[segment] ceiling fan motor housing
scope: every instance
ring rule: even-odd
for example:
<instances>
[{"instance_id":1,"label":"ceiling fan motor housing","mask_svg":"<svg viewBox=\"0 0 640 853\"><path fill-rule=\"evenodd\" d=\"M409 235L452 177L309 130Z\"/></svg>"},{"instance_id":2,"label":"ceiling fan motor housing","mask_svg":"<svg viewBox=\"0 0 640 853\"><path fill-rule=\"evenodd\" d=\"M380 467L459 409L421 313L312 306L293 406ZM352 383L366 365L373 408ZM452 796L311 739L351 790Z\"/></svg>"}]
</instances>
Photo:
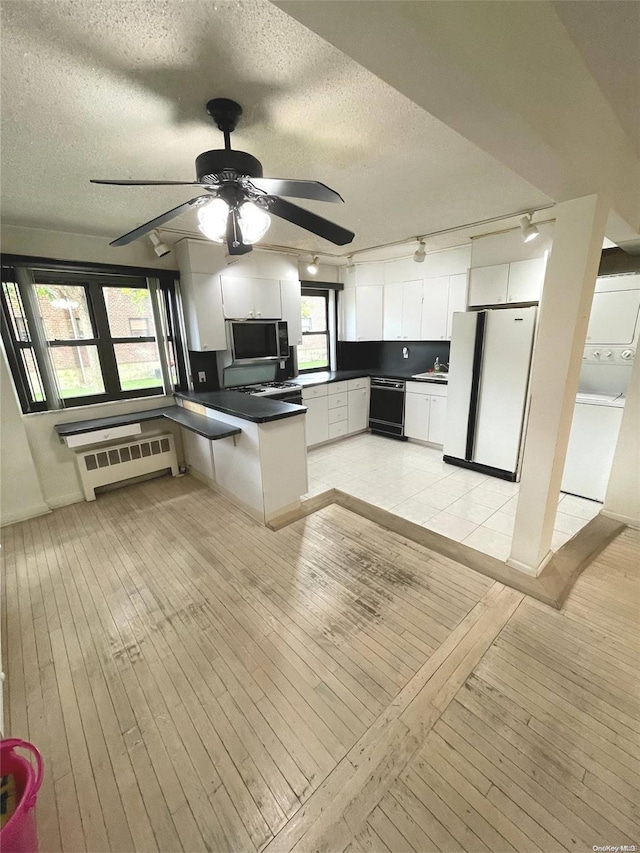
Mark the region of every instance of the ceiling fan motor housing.
<instances>
[{"instance_id":1,"label":"ceiling fan motor housing","mask_svg":"<svg viewBox=\"0 0 640 853\"><path fill-rule=\"evenodd\" d=\"M217 149L201 153L195 160L197 180L203 182L217 179L217 177L226 172L233 172L239 175L258 178L263 177L263 168L259 160L248 153L235 150Z\"/></svg>"}]
</instances>

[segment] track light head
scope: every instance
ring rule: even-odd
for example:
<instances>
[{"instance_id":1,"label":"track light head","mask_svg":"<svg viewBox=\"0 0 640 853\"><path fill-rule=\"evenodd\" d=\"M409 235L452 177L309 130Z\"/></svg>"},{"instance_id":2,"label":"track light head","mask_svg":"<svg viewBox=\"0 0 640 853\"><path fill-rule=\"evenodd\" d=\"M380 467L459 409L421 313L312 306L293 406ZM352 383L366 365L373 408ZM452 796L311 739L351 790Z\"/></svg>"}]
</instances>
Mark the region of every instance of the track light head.
<instances>
[{"instance_id":1,"label":"track light head","mask_svg":"<svg viewBox=\"0 0 640 853\"><path fill-rule=\"evenodd\" d=\"M318 256L314 255L311 263L307 264L307 271L312 275L316 275L318 272Z\"/></svg>"},{"instance_id":2,"label":"track light head","mask_svg":"<svg viewBox=\"0 0 640 853\"><path fill-rule=\"evenodd\" d=\"M420 239L418 248L414 254L413 258L416 263L424 263L426 256L425 244L424 240Z\"/></svg>"},{"instance_id":3,"label":"track light head","mask_svg":"<svg viewBox=\"0 0 640 853\"><path fill-rule=\"evenodd\" d=\"M162 242L157 230L154 230L149 233L149 238L152 243L154 247L154 251L159 258L163 257L170 253L171 249L167 245Z\"/></svg>"},{"instance_id":4,"label":"track light head","mask_svg":"<svg viewBox=\"0 0 640 853\"><path fill-rule=\"evenodd\" d=\"M536 238L539 234L539 230L536 225L533 224L532 219L532 214L526 214L520 221L520 225L522 232L523 240L526 244Z\"/></svg>"}]
</instances>

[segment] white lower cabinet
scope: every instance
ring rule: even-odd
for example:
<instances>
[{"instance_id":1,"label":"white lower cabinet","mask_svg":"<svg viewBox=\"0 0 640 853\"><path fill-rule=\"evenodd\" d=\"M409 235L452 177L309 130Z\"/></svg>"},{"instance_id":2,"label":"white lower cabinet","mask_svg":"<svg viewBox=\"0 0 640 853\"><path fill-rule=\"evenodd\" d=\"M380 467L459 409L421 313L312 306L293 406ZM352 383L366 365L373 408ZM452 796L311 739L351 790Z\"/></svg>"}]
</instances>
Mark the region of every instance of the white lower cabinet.
<instances>
[{"instance_id":1,"label":"white lower cabinet","mask_svg":"<svg viewBox=\"0 0 640 853\"><path fill-rule=\"evenodd\" d=\"M323 397L317 397L303 400L304 405L307 407L306 422L306 442L308 447L329 440L328 400L327 395Z\"/></svg>"},{"instance_id":2,"label":"white lower cabinet","mask_svg":"<svg viewBox=\"0 0 640 853\"><path fill-rule=\"evenodd\" d=\"M429 440L430 396L416 393L407 393L405 397L405 417L404 432L407 437L425 441Z\"/></svg>"},{"instance_id":3,"label":"white lower cabinet","mask_svg":"<svg viewBox=\"0 0 640 853\"><path fill-rule=\"evenodd\" d=\"M311 447L326 441L365 430L368 424L368 416L369 380L367 376L358 379L314 386L309 388L303 388L303 404L307 407L306 426L307 447Z\"/></svg>"},{"instance_id":4,"label":"white lower cabinet","mask_svg":"<svg viewBox=\"0 0 640 853\"><path fill-rule=\"evenodd\" d=\"M360 432L367 429L368 424L369 406L369 400L368 387L359 388L348 391L348 423L349 433L353 433Z\"/></svg>"},{"instance_id":5,"label":"white lower cabinet","mask_svg":"<svg viewBox=\"0 0 640 853\"><path fill-rule=\"evenodd\" d=\"M405 404L405 419L404 432L406 437L440 445L444 444L446 414L447 386L435 387L427 383L408 382L406 387Z\"/></svg>"},{"instance_id":6,"label":"white lower cabinet","mask_svg":"<svg viewBox=\"0 0 640 853\"><path fill-rule=\"evenodd\" d=\"M428 441L436 444L443 445L445 436L446 408L447 397L430 395L429 425L428 436Z\"/></svg>"}]
</instances>

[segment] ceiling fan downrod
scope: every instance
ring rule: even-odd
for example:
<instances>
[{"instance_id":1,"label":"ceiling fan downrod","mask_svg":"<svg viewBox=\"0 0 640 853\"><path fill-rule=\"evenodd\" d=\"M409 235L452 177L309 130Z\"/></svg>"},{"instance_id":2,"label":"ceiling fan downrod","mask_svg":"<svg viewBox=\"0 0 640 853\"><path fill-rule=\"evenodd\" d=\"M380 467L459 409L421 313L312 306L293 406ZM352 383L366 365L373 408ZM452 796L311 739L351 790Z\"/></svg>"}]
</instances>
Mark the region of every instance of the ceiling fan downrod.
<instances>
[{"instance_id":1,"label":"ceiling fan downrod","mask_svg":"<svg viewBox=\"0 0 640 853\"><path fill-rule=\"evenodd\" d=\"M224 134L225 150L231 150L230 135L235 129L242 114L242 107L236 102L230 99L222 98L216 98L209 101L206 106L207 111L216 124L219 130Z\"/></svg>"}]
</instances>

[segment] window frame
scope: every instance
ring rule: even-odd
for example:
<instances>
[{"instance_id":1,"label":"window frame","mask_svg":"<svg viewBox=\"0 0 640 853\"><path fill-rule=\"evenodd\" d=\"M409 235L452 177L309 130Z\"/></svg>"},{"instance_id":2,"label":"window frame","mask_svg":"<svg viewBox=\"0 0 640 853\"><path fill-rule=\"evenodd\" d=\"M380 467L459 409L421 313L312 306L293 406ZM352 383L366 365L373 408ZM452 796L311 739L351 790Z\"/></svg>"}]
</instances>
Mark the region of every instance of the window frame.
<instances>
[{"instance_id":1,"label":"window frame","mask_svg":"<svg viewBox=\"0 0 640 853\"><path fill-rule=\"evenodd\" d=\"M306 296L323 297L325 301L325 319L326 331L317 331L301 332L303 343L305 336L312 336L317 337L323 334L326 338L327 360L326 366L314 367L313 368L299 369L299 374L311 374L317 372L325 372L331 370L331 329L329 320L330 304L330 289L319 287L309 287L301 286L301 299Z\"/></svg>"},{"instance_id":2,"label":"window frame","mask_svg":"<svg viewBox=\"0 0 640 853\"><path fill-rule=\"evenodd\" d=\"M172 271L138 268L127 268L58 261L38 258L4 255L2 266L2 282L15 282L23 302L24 296L16 269L24 266L32 277L32 286L43 284L83 286L85 292L94 338L46 340L46 348L96 346L105 390L97 394L61 398L64 408L73 408L101 403L164 395L187 388L187 373L180 324L180 315L177 291L178 274ZM155 334L146 336L112 337L110 329L103 289L108 286L145 289L154 297L148 278L156 279L164 328L156 329L157 309L152 310ZM171 369L168 378L170 383L166 389L163 377L153 387L128 390L122 390L114 346L118 344L156 343L161 367L164 362L160 350L166 345L172 356L177 381L174 383ZM2 336L21 407L24 414L55 409L43 383L44 401L35 400L19 352L21 348L31 348L40 377L49 366L41 363L41 356L33 340L34 329L29 328L29 313L24 310L29 342L19 340L11 325L11 314L2 287Z\"/></svg>"}]
</instances>

